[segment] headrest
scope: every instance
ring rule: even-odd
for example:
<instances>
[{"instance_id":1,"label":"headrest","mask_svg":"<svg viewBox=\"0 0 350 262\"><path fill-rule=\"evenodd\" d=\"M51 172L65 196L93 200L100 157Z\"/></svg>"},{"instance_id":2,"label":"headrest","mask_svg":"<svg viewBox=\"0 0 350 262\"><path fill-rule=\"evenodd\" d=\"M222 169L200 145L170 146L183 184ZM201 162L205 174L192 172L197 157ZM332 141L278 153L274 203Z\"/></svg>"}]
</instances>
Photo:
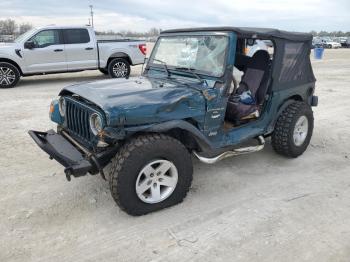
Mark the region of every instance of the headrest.
<instances>
[{"instance_id":1,"label":"headrest","mask_svg":"<svg viewBox=\"0 0 350 262\"><path fill-rule=\"evenodd\" d=\"M268 52L265 50L257 50L249 61L249 63L247 66L247 68L251 68L255 69L266 70L270 60L270 56Z\"/></svg>"}]
</instances>

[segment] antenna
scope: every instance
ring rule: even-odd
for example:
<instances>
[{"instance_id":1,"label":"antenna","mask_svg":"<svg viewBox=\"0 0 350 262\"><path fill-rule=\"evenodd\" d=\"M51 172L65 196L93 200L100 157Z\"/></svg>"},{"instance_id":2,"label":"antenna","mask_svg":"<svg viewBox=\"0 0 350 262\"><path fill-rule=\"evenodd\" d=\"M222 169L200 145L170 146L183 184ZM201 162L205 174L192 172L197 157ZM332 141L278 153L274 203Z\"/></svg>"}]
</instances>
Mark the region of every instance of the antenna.
<instances>
[{"instance_id":1,"label":"antenna","mask_svg":"<svg viewBox=\"0 0 350 262\"><path fill-rule=\"evenodd\" d=\"M93 12L93 5L89 5L90 9L91 21L91 26L94 27Z\"/></svg>"}]
</instances>

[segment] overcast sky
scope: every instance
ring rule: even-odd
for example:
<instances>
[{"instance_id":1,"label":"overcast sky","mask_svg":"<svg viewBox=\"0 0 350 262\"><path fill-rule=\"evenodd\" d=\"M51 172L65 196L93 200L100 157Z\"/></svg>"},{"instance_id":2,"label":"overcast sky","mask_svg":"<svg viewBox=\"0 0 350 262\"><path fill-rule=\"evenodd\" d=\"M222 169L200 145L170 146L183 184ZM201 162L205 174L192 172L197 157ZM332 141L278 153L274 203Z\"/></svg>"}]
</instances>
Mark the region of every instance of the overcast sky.
<instances>
[{"instance_id":1,"label":"overcast sky","mask_svg":"<svg viewBox=\"0 0 350 262\"><path fill-rule=\"evenodd\" d=\"M126 0L15 0L0 0L0 19L9 18L15 19L21 22L29 22L36 26L41 26L50 24L63 25L80 25L87 24L89 16L89 3L94 5L95 30L112 30L117 31L122 30L143 31L153 27L164 29L184 27L229 25L230 26L245 26L272 27L281 29L298 31L323 30L332 31L337 30L350 31L350 0L244 0Z\"/></svg>"}]
</instances>

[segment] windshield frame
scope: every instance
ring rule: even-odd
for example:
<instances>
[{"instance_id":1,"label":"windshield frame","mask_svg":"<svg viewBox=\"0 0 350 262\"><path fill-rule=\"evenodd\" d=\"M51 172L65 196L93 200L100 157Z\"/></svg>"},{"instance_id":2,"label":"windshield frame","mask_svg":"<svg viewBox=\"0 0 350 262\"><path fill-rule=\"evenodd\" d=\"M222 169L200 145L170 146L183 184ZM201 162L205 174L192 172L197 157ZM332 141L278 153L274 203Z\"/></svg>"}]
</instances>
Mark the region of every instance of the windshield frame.
<instances>
[{"instance_id":1,"label":"windshield frame","mask_svg":"<svg viewBox=\"0 0 350 262\"><path fill-rule=\"evenodd\" d=\"M160 71L164 71L164 65L152 62L155 56L158 47L162 38L190 37L213 36L224 36L227 40L227 45L225 49L224 59L222 69L222 73L219 75L212 75L207 71L199 70L192 68L194 73L208 79L220 79L224 77L226 70L230 45L230 35L226 32L187 32L183 33L177 33L161 34L158 38L152 50L152 52L147 62L146 71L150 70L151 68L155 68ZM194 77L191 73L184 70L177 70L176 68L180 66L169 65L167 64L168 69L171 73L175 73L178 75L185 75L189 77L194 78Z\"/></svg>"}]
</instances>

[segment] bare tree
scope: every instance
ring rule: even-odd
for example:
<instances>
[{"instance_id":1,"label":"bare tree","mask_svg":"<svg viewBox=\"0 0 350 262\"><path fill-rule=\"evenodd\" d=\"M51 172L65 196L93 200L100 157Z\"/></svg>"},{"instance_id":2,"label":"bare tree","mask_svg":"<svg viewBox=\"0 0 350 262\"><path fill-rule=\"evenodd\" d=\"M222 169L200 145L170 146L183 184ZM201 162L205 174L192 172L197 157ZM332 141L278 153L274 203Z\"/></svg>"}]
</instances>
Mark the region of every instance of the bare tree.
<instances>
[{"instance_id":1,"label":"bare tree","mask_svg":"<svg viewBox=\"0 0 350 262\"><path fill-rule=\"evenodd\" d=\"M148 33L149 36L158 36L160 32L160 30L156 28L151 28Z\"/></svg>"},{"instance_id":2,"label":"bare tree","mask_svg":"<svg viewBox=\"0 0 350 262\"><path fill-rule=\"evenodd\" d=\"M23 23L19 25L19 34L22 34L32 29L33 28L32 24L28 23Z\"/></svg>"},{"instance_id":3,"label":"bare tree","mask_svg":"<svg viewBox=\"0 0 350 262\"><path fill-rule=\"evenodd\" d=\"M0 21L0 34L7 35L13 35L15 32L17 28L16 22L14 20L10 19L8 19Z\"/></svg>"}]
</instances>

